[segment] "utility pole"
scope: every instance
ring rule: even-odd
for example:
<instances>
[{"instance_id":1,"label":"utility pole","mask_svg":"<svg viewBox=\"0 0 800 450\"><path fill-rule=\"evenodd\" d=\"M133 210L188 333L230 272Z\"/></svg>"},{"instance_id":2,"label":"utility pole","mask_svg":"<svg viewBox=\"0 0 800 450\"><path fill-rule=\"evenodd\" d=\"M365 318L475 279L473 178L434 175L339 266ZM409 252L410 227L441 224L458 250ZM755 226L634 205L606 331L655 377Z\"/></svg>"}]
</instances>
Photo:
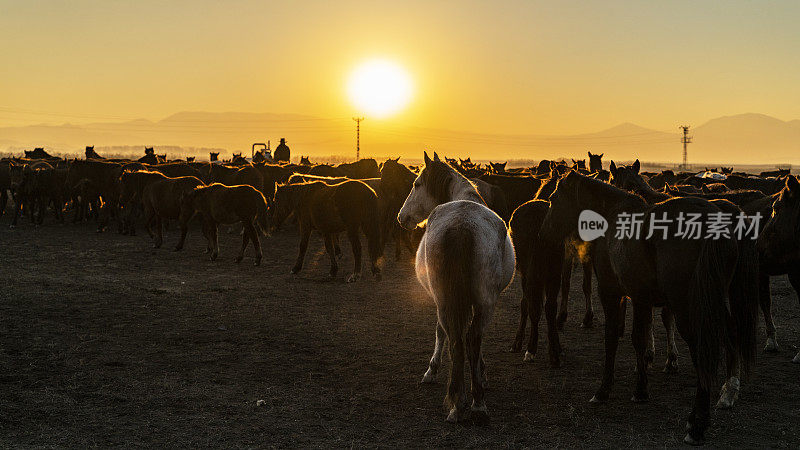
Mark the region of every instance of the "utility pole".
<instances>
[{"instance_id":1,"label":"utility pole","mask_svg":"<svg viewBox=\"0 0 800 450\"><path fill-rule=\"evenodd\" d=\"M683 132L683 137L680 139L683 144L683 160L682 167L685 171L689 169L687 148L688 144L692 142L692 137L688 135L689 130L690 126L684 125L679 127Z\"/></svg>"},{"instance_id":2,"label":"utility pole","mask_svg":"<svg viewBox=\"0 0 800 450\"><path fill-rule=\"evenodd\" d=\"M356 161L360 160L360 122L364 120L364 118L362 117L354 117L353 119L357 124L357 140L356 157Z\"/></svg>"}]
</instances>

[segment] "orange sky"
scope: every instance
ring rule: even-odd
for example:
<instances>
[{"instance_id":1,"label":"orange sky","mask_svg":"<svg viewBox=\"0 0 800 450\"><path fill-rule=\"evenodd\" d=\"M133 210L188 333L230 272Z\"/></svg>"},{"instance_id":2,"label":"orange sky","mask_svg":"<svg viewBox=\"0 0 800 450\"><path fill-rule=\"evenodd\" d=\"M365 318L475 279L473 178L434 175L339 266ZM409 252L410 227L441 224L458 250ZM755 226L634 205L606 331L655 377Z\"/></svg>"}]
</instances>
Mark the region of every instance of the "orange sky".
<instances>
[{"instance_id":1,"label":"orange sky","mask_svg":"<svg viewBox=\"0 0 800 450\"><path fill-rule=\"evenodd\" d=\"M376 57L392 59L409 71L415 82L415 99L405 111L384 121L390 124L492 133L559 134L590 132L627 122L673 133L680 122L699 123L721 115L758 111L785 119L800 118L800 90L797 86L800 2L792 1L564 1L529 1L474 1L393 2L317 1L277 2L147 1L125 2L110 1L30 2L0 1L0 56L0 122L5 126L45 122L81 122L136 118L160 119L178 111L242 111L309 114L329 118L348 118L355 113L346 96L346 77L359 62ZM61 114L24 113L20 109Z\"/></svg>"}]
</instances>

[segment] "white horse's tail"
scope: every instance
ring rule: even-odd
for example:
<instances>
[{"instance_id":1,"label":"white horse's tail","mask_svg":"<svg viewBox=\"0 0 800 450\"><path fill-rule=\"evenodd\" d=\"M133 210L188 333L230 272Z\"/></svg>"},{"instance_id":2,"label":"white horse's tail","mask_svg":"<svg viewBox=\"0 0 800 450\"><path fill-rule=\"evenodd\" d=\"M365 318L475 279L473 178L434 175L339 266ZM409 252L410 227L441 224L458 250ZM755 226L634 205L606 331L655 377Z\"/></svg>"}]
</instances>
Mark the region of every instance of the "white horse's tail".
<instances>
[{"instance_id":1,"label":"white horse's tail","mask_svg":"<svg viewBox=\"0 0 800 450\"><path fill-rule=\"evenodd\" d=\"M463 225L448 226L444 232L440 242L441 248L433 262L433 266L439 286L438 311L440 321L450 342L451 354L454 364L450 374L450 381L445 403L449 408L455 407L459 404L464 382L463 366L464 356L464 338L470 322L473 306L478 304L478 292L476 284L475 257L475 240L472 231Z\"/></svg>"}]
</instances>

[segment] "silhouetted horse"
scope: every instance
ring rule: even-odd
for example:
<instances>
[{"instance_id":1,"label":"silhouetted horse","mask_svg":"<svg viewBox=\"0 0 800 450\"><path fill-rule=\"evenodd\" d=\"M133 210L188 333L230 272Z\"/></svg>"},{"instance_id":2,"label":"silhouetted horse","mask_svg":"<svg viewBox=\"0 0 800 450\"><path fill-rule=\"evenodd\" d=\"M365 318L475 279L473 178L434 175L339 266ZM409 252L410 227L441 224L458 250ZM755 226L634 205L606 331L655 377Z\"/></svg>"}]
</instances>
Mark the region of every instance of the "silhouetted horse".
<instances>
[{"instance_id":1,"label":"silhouetted horse","mask_svg":"<svg viewBox=\"0 0 800 450\"><path fill-rule=\"evenodd\" d=\"M762 265L762 270L771 275L788 274L789 280L796 292L800 292L800 226L800 184L794 176L789 175L786 180L786 185L775 200L772 209L772 214L759 237L758 243ZM793 359L793 363L800 363L800 351ZM774 347L769 349L777 351L777 342Z\"/></svg>"},{"instance_id":2,"label":"silhouetted horse","mask_svg":"<svg viewBox=\"0 0 800 450\"><path fill-rule=\"evenodd\" d=\"M675 315L678 330L688 345L697 374L697 388L693 411L688 419L689 430L684 440L690 444L701 444L710 419L710 390L716 385L721 346L725 348L731 373L746 372L755 353L757 306L757 258L753 241L747 239L740 241L722 236L718 239L693 240L675 237L678 213L706 216L723 212L719 207L705 200L690 197L673 199L651 206L640 197L596 180L572 172L559 181L557 189L550 198L551 206L541 230L542 237L563 238L577 233L579 212L590 208L608 220L609 227L604 236L593 242L593 258L601 300L606 317L605 343L606 347L603 381L592 401L607 401L612 386L620 317L619 303L623 296L630 297L633 310L632 338L637 358L637 381L633 401L648 400L645 354L653 307L666 304ZM625 238L626 231L616 221L623 214L643 214L645 232L652 218L672 218L661 237L659 230L652 238ZM727 401L735 397L740 380L732 375L723 387L722 395Z\"/></svg>"},{"instance_id":3,"label":"silhouetted horse","mask_svg":"<svg viewBox=\"0 0 800 450\"><path fill-rule=\"evenodd\" d=\"M531 200L519 206L513 213L509 224L516 257L517 272L520 274L523 293L520 305L520 317L518 329L510 351L516 352L521 350L527 321L531 321L531 333L524 359L525 362L533 361L538 345L538 330L543 303L543 294L546 294L546 318L548 326L548 351L550 364L555 367L559 366L561 349L557 319L558 305L557 300L562 271L561 266L553 263L564 260L564 246L559 243L553 243L540 239L539 231L549 208L549 202L541 200Z\"/></svg>"},{"instance_id":4,"label":"silhouetted horse","mask_svg":"<svg viewBox=\"0 0 800 450\"><path fill-rule=\"evenodd\" d=\"M302 268L312 230L317 230L323 235L326 249L331 261L330 278L335 277L338 271L334 243L336 235L341 232L346 232L351 245L354 258L354 269L347 282L357 281L361 274L361 245L359 229L367 238L373 276L380 280L380 261L382 253L379 206L378 198L374 190L361 181L350 180L339 184L328 185L321 181L277 186L271 214L273 228L279 227L293 211L298 219L301 238L297 260L292 270L293 275L299 273Z\"/></svg>"},{"instance_id":5,"label":"silhouetted horse","mask_svg":"<svg viewBox=\"0 0 800 450\"><path fill-rule=\"evenodd\" d=\"M484 398L486 383L485 365L482 354L482 338L490 324L496 303L501 293L510 283L513 277L515 262L514 249L503 220L486 206L473 183L434 154L434 161L424 153L425 166L414 182L412 189L398 215L399 222L407 229L414 229L419 223L428 220L417 252L416 263L417 278L436 303L438 316L435 349L422 382L432 382L440 366L443 346L449 340L451 368L445 405L449 408L448 421L455 422L461 419L466 406L464 391L464 343L466 347L471 370L473 404L471 409L474 414L484 416L488 414Z\"/></svg>"},{"instance_id":6,"label":"silhouetted horse","mask_svg":"<svg viewBox=\"0 0 800 450\"><path fill-rule=\"evenodd\" d=\"M611 161L612 184L618 187L635 193L643 197L648 203L653 204L664 201L674 197L692 196L709 200L726 200L740 207L749 215L761 214L762 218L766 219L769 215L772 202L763 201L767 198L758 190L748 190L701 194L695 193L689 194L673 188L669 184L665 185L666 193L655 191L649 184L644 181L639 173L639 161L637 160L630 166L617 166ZM771 311L771 296L769 286L769 274L774 271L763 267L759 272L759 303L764 317L767 340L764 350L769 352L778 350L776 329ZM678 351L673 342L669 342L672 338L671 321L662 310L662 319L668 331L668 360L665 370L677 367L677 362L671 363ZM762 220L759 225L763 228L766 222ZM784 271L772 275L781 275L787 272ZM800 276L796 288L800 288Z\"/></svg>"},{"instance_id":7,"label":"silhouetted horse","mask_svg":"<svg viewBox=\"0 0 800 450\"><path fill-rule=\"evenodd\" d=\"M239 222L243 225L242 246L235 262L239 263L243 259L245 250L251 240L256 253L254 265L259 266L262 259L262 252L258 231L265 233L267 226L267 204L263 195L257 190L251 186L244 185L236 186L229 186L215 183L208 186L198 187L183 196L180 214L180 221L182 232L182 238L176 250L180 250L188 222L195 213L201 214L203 223L202 227L203 233L207 240L207 248L206 253L210 253L210 258L213 262L219 255L218 233L218 224L233 224Z\"/></svg>"},{"instance_id":8,"label":"silhouetted horse","mask_svg":"<svg viewBox=\"0 0 800 450\"><path fill-rule=\"evenodd\" d=\"M591 152L587 152L589 159L589 171L593 173L603 172L602 162L602 158L605 153L597 154L592 154Z\"/></svg>"}]
</instances>

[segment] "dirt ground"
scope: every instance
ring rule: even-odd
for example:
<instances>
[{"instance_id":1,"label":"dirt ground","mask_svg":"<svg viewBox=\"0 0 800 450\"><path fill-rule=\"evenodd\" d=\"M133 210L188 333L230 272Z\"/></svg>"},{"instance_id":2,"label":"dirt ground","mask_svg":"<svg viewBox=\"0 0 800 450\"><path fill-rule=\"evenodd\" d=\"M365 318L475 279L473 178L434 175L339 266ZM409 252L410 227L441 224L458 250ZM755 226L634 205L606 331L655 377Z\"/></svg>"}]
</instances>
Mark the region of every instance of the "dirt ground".
<instances>
[{"instance_id":1,"label":"dirt ground","mask_svg":"<svg viewBox=\"0 0 800 450\"><path fill-rule=\"evenodd\" d=\"M197 229L192 230L184 252L152 249L148 236L121 236L112 231L96 235L93 225L55 225L50 220L36 229L24 219L18 229L9 229L7 215L0 222L0 447L16 446L301 447L468 447L657 447L682 445L683 423L693 397L694 378L686 347L680 342L680 374L664 375L657 366L650 374L650 403L631 404L634 376L633 351L627 334L619 348L616 386L608 404L592 405L588 401L600 382L602 359L602 315L598 303L595 329L579 329L582 313L579 272L573 279L570 317L562 337L566 352L561 369L549 369L543 350L532 364L522 363L522 355L508 352L516 322L521 290L517 279L503 296L484 345L490 383L487 400L491 421L483 425L446 424L443 406L445 369L436 385L419 385L434 344L435 308L416 281L410 260L395 261L393 247L388 247L383 281L375 282L370 275L352 286L344 282L352 263L347 242L338 280L325 281L329 263L320 239L313 237L304 270L299 277L288 274L296 254L298 235L290 229L263 241L264 262L256 268L249 257L239 266L233 262L241 238L222 232L220 260L211 263L202 252L206 245ZM789 363L800 341L800 306L784 276L772 280L781 353L759 356L754 374L744 387L734 410L716 412L706 439L717 447L799 447L800 443L800 366ZM666 357L663 328L657 320L657 362ZM174 229L166 237L167 248L178 239Z\"/></svg>"}]
</instances>

